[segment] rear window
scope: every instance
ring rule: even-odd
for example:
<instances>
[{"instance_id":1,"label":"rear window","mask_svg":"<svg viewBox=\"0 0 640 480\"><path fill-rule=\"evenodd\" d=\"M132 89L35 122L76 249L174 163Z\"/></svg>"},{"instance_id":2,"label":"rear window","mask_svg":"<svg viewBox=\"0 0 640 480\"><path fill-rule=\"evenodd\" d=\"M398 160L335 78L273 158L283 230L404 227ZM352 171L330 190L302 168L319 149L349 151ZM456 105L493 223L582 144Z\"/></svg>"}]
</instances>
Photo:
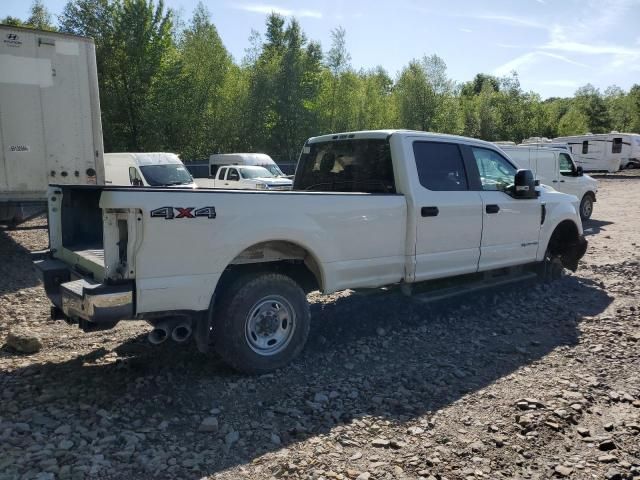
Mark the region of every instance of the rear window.
<instances>
[{"instance_id":1,"label":"rear window","mask_svg":"<svg viewBox=\"0 0 640 480\"><path fill-rule=\"evenodd\" d=\"M350 139L315 143L305 146L300 158L294 183L294 190L376 193L396 193L389 143L387 139Z\"/></svg>"}]
</instances>

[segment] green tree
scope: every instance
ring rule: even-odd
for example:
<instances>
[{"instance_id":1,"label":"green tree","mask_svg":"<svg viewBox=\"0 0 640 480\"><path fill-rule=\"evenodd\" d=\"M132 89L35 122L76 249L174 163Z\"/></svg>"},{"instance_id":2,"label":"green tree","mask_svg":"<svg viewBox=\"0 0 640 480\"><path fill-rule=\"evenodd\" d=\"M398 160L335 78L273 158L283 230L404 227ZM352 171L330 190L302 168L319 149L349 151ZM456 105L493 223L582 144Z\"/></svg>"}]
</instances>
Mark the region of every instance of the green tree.
<instances>
[{"instance_id":1,"label":"green tree","mask_svg":"<svg viewBox=\"0 0 640 480\"><path fill-rule=\"evenodd\" d=\"M599 90L589 83L576 91L575 95L574 104L584 114L587 119L588 130L593 133L605 133L611 131L611 121L608 113L607 106Z\"/></svg>"},{"instance_id":2,"label":"green tree","mask_svg":"<svg viewBox=\"0 0 640 480\"><path fill-rule=\"evenodd\" d=\"M561 118L558 125L558 135L560 136L577 135L586 133L589 127L589 118L582 112L580 108L576 106L572 106Z\"/></svg>"}]
</instances>

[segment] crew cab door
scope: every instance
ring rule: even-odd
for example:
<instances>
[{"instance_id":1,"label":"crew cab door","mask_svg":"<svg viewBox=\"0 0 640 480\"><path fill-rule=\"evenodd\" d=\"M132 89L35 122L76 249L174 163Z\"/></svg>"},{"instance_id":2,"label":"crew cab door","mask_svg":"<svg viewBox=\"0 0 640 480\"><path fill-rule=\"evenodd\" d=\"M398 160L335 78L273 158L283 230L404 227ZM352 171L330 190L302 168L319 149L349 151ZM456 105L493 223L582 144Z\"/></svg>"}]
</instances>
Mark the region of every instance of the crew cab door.
<instances>
[{"instance_id":1,"label":"crew cab door","mask_svg":"<svg viewBox=\"0 0 640 480\"><path fill-rule=\"evenodd\" d=\"M479 265L479 271L527 263L535 261L537 253L541 220L542 207L539 199L515 199L504 190L514 182L516 167L498 152L488 148L469 146L467 152L473 160L473 164L477 170L474 174L479 177L479 185L482 202L482 234Z\"/></svg>"},{"instance_id":2,"label":"crew cab door","mask_svg":"<svg viewBox=\"0 0 640 480\"><path fill-rule=\"evenodd\" d=\"M409 138L406 150L413 151L419 183L414 190L413 200L414 204L413 213L416 217L415 280L419 281L448 276L476 272L478 265L482 228L482 200L479 192L470 190L461 148L459 144Z\"/></svg>"}]
</instances>

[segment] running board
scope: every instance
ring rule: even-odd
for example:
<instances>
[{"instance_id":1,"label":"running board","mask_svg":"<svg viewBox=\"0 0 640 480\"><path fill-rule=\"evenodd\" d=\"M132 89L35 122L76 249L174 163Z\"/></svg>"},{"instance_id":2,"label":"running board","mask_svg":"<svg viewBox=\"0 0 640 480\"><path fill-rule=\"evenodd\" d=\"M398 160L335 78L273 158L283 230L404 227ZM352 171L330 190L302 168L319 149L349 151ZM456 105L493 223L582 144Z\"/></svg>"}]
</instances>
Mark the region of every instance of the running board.
<instances>
[{"instance_id":1,"label":"running board","mask_svg":"<svg viewBox=\"0 0 640 480\"><path fill-rule=\"evenodd\" d=\"M424 293L414 294L410 296L411 299L422 303L428 303L456 296L465 293L474 293L486 289L513 283L536 279L538 274L532 272L518 272L520 273L484 279L479 281L474 281L463 285L439 289Z\"/></svg>"}]
</instances>

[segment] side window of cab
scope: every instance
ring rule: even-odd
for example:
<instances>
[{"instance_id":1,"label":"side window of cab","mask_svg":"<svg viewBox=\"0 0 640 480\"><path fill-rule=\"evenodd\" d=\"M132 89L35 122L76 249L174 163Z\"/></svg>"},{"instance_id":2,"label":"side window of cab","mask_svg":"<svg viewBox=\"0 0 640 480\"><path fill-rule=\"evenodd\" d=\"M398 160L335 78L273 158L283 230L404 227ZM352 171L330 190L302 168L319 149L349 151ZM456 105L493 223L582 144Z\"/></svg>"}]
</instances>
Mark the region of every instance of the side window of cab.
<instances>
[{"instance_id":1,"label":"side window of cab","mask_svg":"<svg viewBox=\"0 0 640 480\"><path fill-rule=\"evenodd\" d=\"M573 163L568 155L564 153L559 153L559 170L561 175L566 176L573 176L575 171Z\"/></svg>"},{"instance_id":2,"label":"side window of cab","mask_svg":"<svg viewBox=\"0 0 640 480\"><path fill-rule=\"evenodd\" d=\"M129 174L130 184L133 186L142 186L144 185L141 177L136 167L129 167Z\"/></svg>"},{"instance_id":3,"label":"side window of cab","mask_svg":"<svg viewBox=\"0 0 640 480\"><path fill-rule=\"evenodd\" d=\"M479 172L482 190L487 191L505 191L507 187L513 183L516 169L513 165L498 153L489 149L478 147L470 147Z\"/></svg>"}]
</instances>

